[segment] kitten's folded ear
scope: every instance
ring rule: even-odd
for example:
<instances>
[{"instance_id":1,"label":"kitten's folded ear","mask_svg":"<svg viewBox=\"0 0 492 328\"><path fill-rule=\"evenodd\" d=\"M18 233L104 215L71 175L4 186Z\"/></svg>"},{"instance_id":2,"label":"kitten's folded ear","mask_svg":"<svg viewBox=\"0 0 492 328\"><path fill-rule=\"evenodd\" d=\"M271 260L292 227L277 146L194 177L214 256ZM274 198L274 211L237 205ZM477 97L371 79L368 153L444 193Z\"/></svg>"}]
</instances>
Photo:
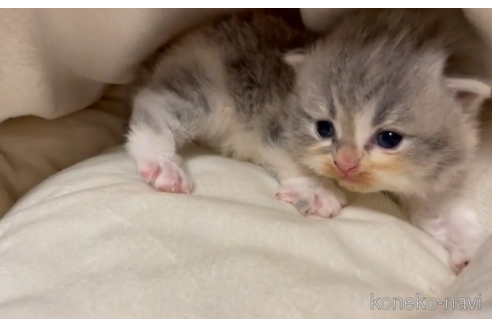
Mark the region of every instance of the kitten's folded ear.
<instances>
[{"instance_id":1,"label":"kitten's folded ear","mask_svg":"<svg viewBox=\"0 0 492 328\"><path fill-rule=\"evenodd\" d=\"M446 78L445 82L446 86L454 95L456 100L461 104L465 111L472 114L476 114L480 109L484 101L492 97L492 87L489 85L481 81L476 79L466 78Z\"/></svg>"},{"instance_id":2,"label":"kitten's folded ear","mask_svg":"<svg viewBox=\"0 0 492 328\"><path fill-rule=\"evenodd\" d=\"M299 48L286 53L283 57L284 62L293 67L296 71L300 68L301 68L305 61L307 55L307 51L305 49L301 49Z\"/></svg>"}]
</instances>

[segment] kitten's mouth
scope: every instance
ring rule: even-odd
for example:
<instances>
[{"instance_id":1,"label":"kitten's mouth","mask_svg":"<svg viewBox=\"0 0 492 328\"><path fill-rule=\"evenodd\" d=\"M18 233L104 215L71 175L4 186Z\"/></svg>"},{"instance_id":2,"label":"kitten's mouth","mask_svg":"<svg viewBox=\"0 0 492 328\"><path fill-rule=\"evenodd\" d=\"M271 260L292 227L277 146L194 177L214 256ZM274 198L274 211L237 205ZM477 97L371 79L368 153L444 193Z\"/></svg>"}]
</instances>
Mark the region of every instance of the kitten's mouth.
<instances>
[{"instance_id":1,"label":"kitten's mouth","mask_svg":"<svg viewBox=\"0 0 492 328\"><path fill-rule=\"evenodd\" d=\"M338 179L342 181L345 181L351 183L358 183L358 180L356 176L340 173Z\"/></svg>"},{"instance_id":2,"label":"kitten's mouth","mask_svg":"<svg viewBox=\"0 0 492 328\"><path fill-rule=\"evenodd\" d=\"M336 178L335 178L342 187L350 191L355 192L363 193L373 189L370 183L365 177L364 175L344 175L343 173L339 173Z\"/></svg>"},{"instance_id":3,"label":"kitten's mouth","mask_svg":"<svg viewBox=\"0 0 492 328\"><path fill-rule=\"evenodd\" d=\"M329 175L330 175L335 179L341 182L343 182L353 184L357 184L361 182L360 176L355 172L343 172L339 170L332 170Z\"/></svg>"},{"instance_id":4,"label":"kitten's mouth","mask_svg":"<svg viewBox=\"0 0 492 328\"><path fill-rule=\"evenodd\" d=\"M337 179L340 185L341 185L347 189L353 191L358 191L363 188L360 183L360 181L358 181L352 177L351 178L345 177L343 178Z\"/></svg>"},{"instance_id":5,"label":"kitten's mouth","mask_svg":"<svg viewBox=\"0 0 492 328\"><path fill-rule=\"evenodd\" d=\"M353 189L358 189L358 187L361 181L355 176L353 175L343 175L343 173L339 173L335 176L331 178L334 178L341 185L342 185L348 189L352 190Z\"/></svg>"},{"instance_id":6,"label":"kitten's mouth","mask_svg":"<svg viewBox=\"0 0 492 328\"><path fill-rule=\"evenodd\" d=\"M343 172L339 170L331 161L327 163L325 162L321 169L318 172L323 176L325 176L335 180L344 188L351 191L356 192L364 192L367 190L372 190L374 182L371 174L367 170L363 170L359 169L351 172Z\"/></svg>"},{"instance_id":7,"label":"kitten's mouth","mask_svg":"<svg viewBox=\"0 0 492 328\"><path fill-rule=\"evenodd\" d=\"M351 185L356 185L362 182L359 176L357 175L352 174L348 173L344 173L337 170L330 170L327 172L319 172L323 174L322 175L338 181L341 183L343 183Z\"/></svg>"},{"instance_id":8,"label":"kitten's mouth","mask_svg":"<svg viewBox=\"0 0 492 328\"><path fill-rule=\"evenodd\" d=\"M363 184L354 180L340 179L339 178L338 182L340 186L348 190L349 191L359 193L364 193L371 189L370 187Z\"/></svg>"}]
</instances>

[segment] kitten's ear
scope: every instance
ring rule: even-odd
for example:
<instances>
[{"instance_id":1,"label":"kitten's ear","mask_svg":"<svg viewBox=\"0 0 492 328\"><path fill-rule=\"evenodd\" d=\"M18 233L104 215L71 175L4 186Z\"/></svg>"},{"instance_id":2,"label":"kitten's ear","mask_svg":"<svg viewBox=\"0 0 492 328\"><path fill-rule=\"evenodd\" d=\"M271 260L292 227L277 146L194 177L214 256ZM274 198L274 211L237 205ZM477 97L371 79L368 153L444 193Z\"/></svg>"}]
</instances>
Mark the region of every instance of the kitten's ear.
<instances>
[{"instance_id":1,"label":"kitten's ear","mask_svg":"<svg viewBox=\"0 0 492 328\"><path fill-rule=\"evenodd\" d=\"M491 86L481 81L476 79L464 78L446 78L445 83L447 88L454 94L455 98L463 107L466 111L473 114L477 113L480 109L482 105L485 100L492 97L492 90Z\"/></svg>"},{"instance_id":2,"label":"kitten's ear","mask_svg":"<svg viewBox=\"0 0 492 328\"><path fill-rule=\"evenodd\" d=\"M284 62L291 66L292 67L296 70L298 70L304 63L307 55L307 51L304 49L296 49L284 54L283 58Z\"/></svg>"}]
</instances>

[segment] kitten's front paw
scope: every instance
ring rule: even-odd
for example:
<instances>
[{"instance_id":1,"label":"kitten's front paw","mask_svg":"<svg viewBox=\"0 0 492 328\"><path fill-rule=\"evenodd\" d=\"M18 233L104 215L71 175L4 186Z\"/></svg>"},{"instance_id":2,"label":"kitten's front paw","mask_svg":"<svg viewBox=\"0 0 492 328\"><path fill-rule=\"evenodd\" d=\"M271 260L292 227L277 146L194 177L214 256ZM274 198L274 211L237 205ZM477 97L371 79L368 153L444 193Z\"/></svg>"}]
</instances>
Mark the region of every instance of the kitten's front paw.
<instances>
[{"instance_id":1,"label":"kitten's front paw","mask_svg":"<svg viewBox=\"0 0 492 328\"><path fill-rule=\"evenodd\" d=\"M472 207L461 200L452 199L442 205L438 203L436 207L431 201L412 216L412 222L421 228L436 239L440 244L444 246L450 255L450 265L453 271L458 274L474 259L475 254L481 246L489 234L480 224Z\"/></svg>"},{"instance_id":2,"label":"kitten's front paw","mask_svg":"<svg viewBox=\"0 0 492 328\"><path fill-rule=\"evenodd\" d=\"M467 256L462 252L458 250L452 252L450 257L451 267L456 274L459 274L469 263L471 259L471 256Z\"/></svg>"},{"instance_id":3,"label":"kitten's front paw","mask_svg":"<svg viewBox=\"0 0 492 328\"><path fill-rule=\"evenodd\" d=\"M193 188L191 180L186 172L179 164L172 160L166 158L161 160L158 162L150 162L138 163L138 166L140 174L146 181L156 189L160 191L172 193L190 193Z\"/></svg>"},{"instance_id":4,"label":"kitten's front paw","mask_svg":"<svg viewBox=\"0 0 492 328\"><path fill-rule=\"evenodd\" d=\"M448 241L444 246L450 251L450 263L454 272L458 274L474 259L475 255L484 242L487 237L487 233L482 230L480 231L470 224L470 229L465 229L468 227L459 227L460 231L451 228L448 237Z\"/></svg>"},{"instance_id":5,"label":"kitten's front paw","mask_svg":"<svg viewBox=\"0 0 492 328\"><path fill-rule=\"evenodd\" d=\"M337 190L332 190L317 186L312 186L300 183L294 183L296 184L283 185L277 193L276 198L284 202L292 204L302 215L316 215L325 218L331 218L338 215L342 209L347 203L345 196Z\"/></svg>"}]
</instances>

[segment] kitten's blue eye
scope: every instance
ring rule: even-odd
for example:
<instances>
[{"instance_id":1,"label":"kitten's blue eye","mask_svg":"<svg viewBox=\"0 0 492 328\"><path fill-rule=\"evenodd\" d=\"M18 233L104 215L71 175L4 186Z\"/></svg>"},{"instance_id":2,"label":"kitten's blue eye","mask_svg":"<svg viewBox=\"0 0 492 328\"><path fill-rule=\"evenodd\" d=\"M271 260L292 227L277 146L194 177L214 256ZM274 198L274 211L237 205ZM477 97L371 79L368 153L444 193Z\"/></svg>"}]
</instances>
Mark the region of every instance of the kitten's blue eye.
<instances>
[{"instance_id":1,"label":"kitten's blue eye","mask_svg":"<svg viewBox=\"0 0 492 328\"><path fill-rule=\"evenodd\" d=\"M390 131L383 131L376 136L376 142L378 146L384 149L393 149L397 147L401 142L403 138L400 134Z\"/></svg>"},{"instance_id":2,"label":"kitten's blue eye","mask_svg":"<svg viewBox=\"0 0 492 328\"><path fill-rule=\"evenodd\" d=\"M330 121L322 120L323 121L319 121L316 123L316 127L318 135L322 138L332 138L335 134L335 129L333 125Z\"/></svg>"}]
</instances>

